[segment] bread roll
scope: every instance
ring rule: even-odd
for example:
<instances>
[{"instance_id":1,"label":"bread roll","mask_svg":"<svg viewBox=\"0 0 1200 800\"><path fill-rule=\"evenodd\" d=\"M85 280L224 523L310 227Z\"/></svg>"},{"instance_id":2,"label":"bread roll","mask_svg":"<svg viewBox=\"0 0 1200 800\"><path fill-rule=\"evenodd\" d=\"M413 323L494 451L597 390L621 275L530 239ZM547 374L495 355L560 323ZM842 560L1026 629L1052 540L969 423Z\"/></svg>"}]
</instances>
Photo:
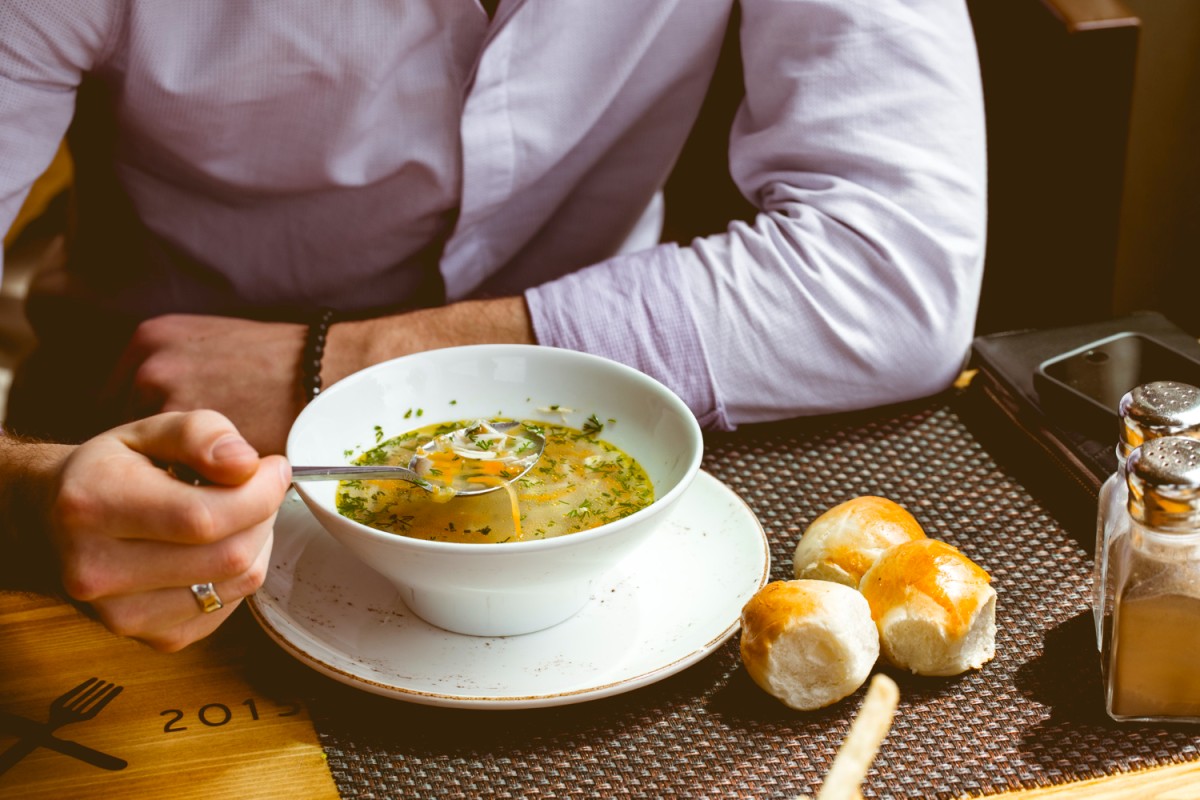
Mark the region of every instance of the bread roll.
<instances>
[{"instance_id":1,"label":"bread roll","mask_svg":"<svg viewBox=\"0 0 1200 800\"><path fill-rule=\"evenodd\" d=\"M872 496L863 496L842 503L830 509L813 521L802 536L796 547L793 560L795 578L827 580L857 588L862 577L883 551L897 544L917 539L925 539L925 534L917 520L905 509L889 499Z\"/></svg>"},{"instance_id":2,"label":"bread roll","mask_svg":"<svg viewBox=\"0 0 1200 800\"><path fill-rule=\"evenodd\" d=\"M827 706L853 693L864 683L879 655L878 635L867 604L860 592L835 583L811 580L771 582L753 596L743 609L740 647L742 660L753 680L764 690L795 710L809 710Z\"/></svg>"},{"instance_id":3,"label":"bread roll","mask_svg":"<svg viewBox=\"0 0 1200 800\"><path fill-rule=\"evenodd\" d=\"M868 602L879 632L881 649L886 659L896 666L922 675L941 676L955 675L981 666L994 656L996 591L989 585L991 576L953 546L937 540L923 539L898 545L884 552L863 578L859 589Z\"/></svg>"}]
</instances>

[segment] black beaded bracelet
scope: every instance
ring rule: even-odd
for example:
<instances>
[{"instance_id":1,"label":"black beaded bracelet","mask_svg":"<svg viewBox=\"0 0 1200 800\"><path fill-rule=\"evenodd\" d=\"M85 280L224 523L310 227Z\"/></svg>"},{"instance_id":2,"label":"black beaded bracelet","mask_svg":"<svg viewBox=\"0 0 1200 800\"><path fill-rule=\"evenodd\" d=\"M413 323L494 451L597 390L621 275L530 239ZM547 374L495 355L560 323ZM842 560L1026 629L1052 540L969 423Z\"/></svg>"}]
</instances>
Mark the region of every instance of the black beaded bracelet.
<instances>
[{"instance_id":1,"label":"black beaded bracelet","mask_svg":"<svg viewBox=\"0 0 1200 800\"><path fill-rule=\"evenodd\" d=\"M326 308L321 310L316 320L309 325L301 362L301 388L306 403L312 401L322 390L321 368L328 330L334 319L335 311Z\"/></svg>"}]
</instances>

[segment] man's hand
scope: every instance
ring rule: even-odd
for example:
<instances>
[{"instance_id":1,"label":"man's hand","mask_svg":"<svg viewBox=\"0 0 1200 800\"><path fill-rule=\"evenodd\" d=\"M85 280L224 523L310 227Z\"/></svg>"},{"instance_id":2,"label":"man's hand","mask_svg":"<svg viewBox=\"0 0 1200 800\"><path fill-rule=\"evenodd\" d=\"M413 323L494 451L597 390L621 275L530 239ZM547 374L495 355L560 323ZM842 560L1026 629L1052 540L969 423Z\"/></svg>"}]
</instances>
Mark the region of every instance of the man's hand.
<instances>
[{"instance_id":1,"label":"man's hand","mask_svg":"<svg viewBox=\"0 0 1200 800\"><path fill-rule=\"evenodd\" d=\"M106 401L117 406L117 418L129 420L164 411L185 411L207 408L217 410L229 418L259 453L283 453L289 428L304 403L299 390L299 365L306 332L305 325L256 322L233 318L192 315L164 315L141 323L115 368L106 391Z\"/></svg>"},{"instance_id":2,"label":"man's hand","mask_svg":"<svg viewBox=\"0 0 1200 800\"><path fill-rule=\"evenodd\" d=\"M300 392L300 362L306 334L305 325L257 322L213 316L165 315L140 324L108 384L107 399L120 405L120 419L133 419L158 412L210 408L225 414L260 453L283 453L289 428L305 402ZM398 315L334 324L329 332L321 373L325 386L374 363L420 351L456 345L491 343L536 343L523 297L513 297L460 303Z\"/></svg>"},{"instance_id":3,"label":"man's hand","mask_svg":"<svg viewBox=\"0 0 1200 800\"><path fill-rule=\"evenodd\" d=\"M115 633L139 639L162 651L175 651L215 631L245 597L257 590L265 577L271 549L273 522L290 482L290 468L282 456L259 457L225 417L212 411L159 415L113 429L71 449L46 444L17 447L55 449L57 461L46 471L49 485L39 494L45 505L38 530L18 531L19 536L47 535L57 556L63 588L73 599L90 604L99 619ZM225 607L209 613L202 612L189 586L212 582ZM164 465L184 465L209 483L194 486L169 475Z\"/></svg>"}]
</instances>

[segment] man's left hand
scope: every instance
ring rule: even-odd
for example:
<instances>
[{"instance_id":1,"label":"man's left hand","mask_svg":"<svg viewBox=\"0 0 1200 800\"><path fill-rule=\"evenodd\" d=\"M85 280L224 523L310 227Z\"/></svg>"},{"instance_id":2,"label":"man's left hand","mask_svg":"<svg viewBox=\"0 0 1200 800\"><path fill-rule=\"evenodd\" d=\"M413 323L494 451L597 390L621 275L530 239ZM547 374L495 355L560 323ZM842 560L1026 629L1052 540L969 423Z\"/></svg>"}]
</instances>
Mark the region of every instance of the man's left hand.
<instances>
[{"instance_id":1,"label":"man's left hand","mask_svg":"<svg viewBox=\"0 0 1200 800\"><path fill-rule=\"evenodd\" d=\"M291 424L303 406L299 385L299 364L306 334L304 324L268 323L226 317L172 314L146 320L138 327L118 363L106 391L106 399L115 404L122 419L136 419L163 411L186 411L204 408L217 409L232 421L254 448L263 453L282 453Z\"/></svg>"},{"instance_id":2,"label":"man's left hand","mask_svg":"<svg viewBox=\"0 0 1200 800\"><path fill-rule=\"evenodd\" d=\"M300 324L259 322L227 317L172 314L141 322L117 365L106 391L106 400L116 404L119 420L132 420L164 411L217 410L231 420L250 444L262 454L283 453L289 429L305 403L300 386L300 362L308 328ZM523 296L467 301L395 315L338 323L330 328L321 369L325 387L360 369L391 358L440 347L489 343L536 343Z\"/></svg>"}]
</instances>

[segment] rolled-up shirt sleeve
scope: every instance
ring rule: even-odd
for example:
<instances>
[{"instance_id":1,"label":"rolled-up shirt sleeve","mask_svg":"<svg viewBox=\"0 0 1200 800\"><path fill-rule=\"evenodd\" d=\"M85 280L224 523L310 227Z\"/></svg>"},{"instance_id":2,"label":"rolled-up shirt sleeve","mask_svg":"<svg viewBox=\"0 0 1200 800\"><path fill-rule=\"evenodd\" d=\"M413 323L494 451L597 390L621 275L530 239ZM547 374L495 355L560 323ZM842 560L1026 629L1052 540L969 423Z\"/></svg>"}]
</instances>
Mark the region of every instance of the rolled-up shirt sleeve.
<instances>
[{"instance_id":1,"label":"rolled-up shirt sleeve","mask_svg":"<svg viewBox=\"0 0 1200 800\"><path fill-rule=\"evenodd\" d=\"M103 56L116 25L119 4L105 0L82 3L59 0L0 0L0 230L8 231L33 183L51 163L75 111L75 93L84 72L92 68Z\"/></svg>"},{"instance_id":2,"label":"rolled-up shirt sleeve","mask_svg":"<svg viewBox=\"0 0 1200 800\"><path fill-rule=\"evenodd\" d=\"M986 218L986 165L981 86L972 30L964 3L951 0L744 0L741 32L746 94L731 135L730 168L736 184L760 211L755 219L685 246L666 245L612 259L525 292L539 343L595 352L635 366L674 388L708 428L870 407L934 394L948 386L961 369L970 345L982 276Z\"/></svg>"}]
</instances>

